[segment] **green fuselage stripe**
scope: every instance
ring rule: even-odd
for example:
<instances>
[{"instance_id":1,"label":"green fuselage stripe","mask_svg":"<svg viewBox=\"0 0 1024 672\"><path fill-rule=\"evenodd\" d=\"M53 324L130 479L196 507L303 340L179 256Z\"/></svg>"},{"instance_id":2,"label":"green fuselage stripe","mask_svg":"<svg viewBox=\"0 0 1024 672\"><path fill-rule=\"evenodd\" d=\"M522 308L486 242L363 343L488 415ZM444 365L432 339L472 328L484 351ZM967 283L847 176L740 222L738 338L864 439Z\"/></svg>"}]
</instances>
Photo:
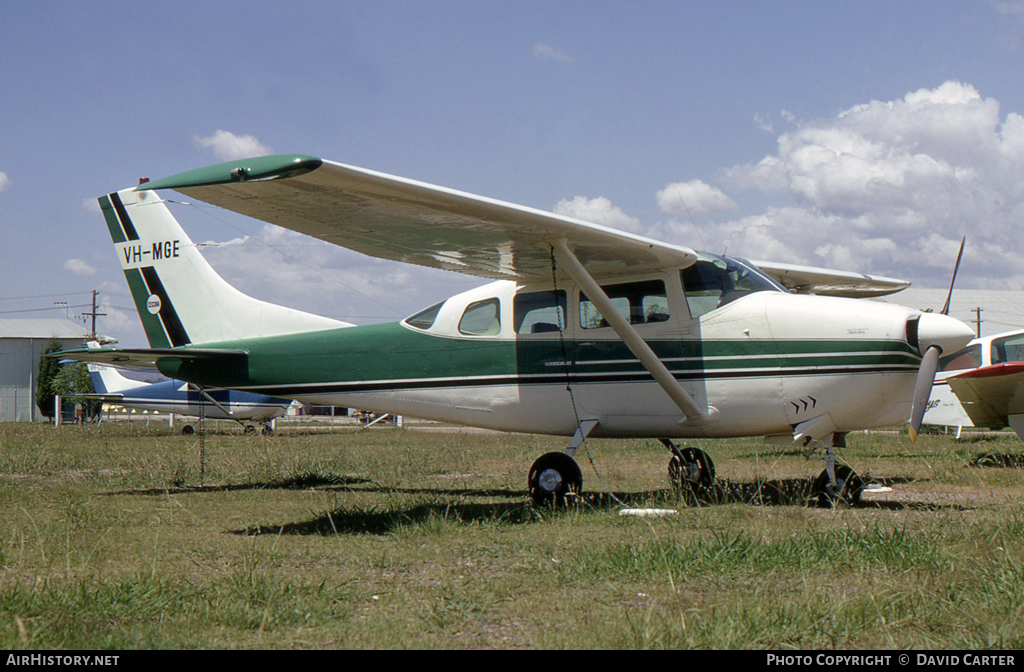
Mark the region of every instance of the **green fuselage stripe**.
<instances>
[{"instance_id":1,"label":"green fuselage stripe","mask_svg":"<svg viewBox=\"0 0 1024 672\"><path fill-rule=\"evenodd\" d=\"M204 377L201 368L189 372L187 363L167 374L210 385L250 389L285 395L290 391L321 392L446 387L462 385L565 384L567 378L579 382L606 382L650 380L649 374L621 341L565 341L564 347L558 340L520 339L516 341L456 339L432 336L395 323L205 345L201 347L248 351L248 369L229 379ZM921 357L904 341L886 340L652 340L648 343L678 379L744 378L787 375L823 375L917 370Z\"/></svg>"}]
</instances>

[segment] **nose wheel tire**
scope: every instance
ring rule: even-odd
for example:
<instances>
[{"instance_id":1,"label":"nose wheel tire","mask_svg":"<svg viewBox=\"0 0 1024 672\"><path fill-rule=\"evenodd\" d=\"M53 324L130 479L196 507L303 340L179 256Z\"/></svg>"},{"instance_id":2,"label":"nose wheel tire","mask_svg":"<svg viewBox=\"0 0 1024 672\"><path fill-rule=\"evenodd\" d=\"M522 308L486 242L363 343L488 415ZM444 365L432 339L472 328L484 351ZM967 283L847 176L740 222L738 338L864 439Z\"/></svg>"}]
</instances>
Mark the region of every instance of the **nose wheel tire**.
<instances>
[{"instance_id":1,"label":"nose wheel tire","mask_svg":"<svg viewBox=\"0 0 1024 672\"><path fill-rule=\"evenodd\" d=\"M715 478L715 469L711 457L704 451L698 448L686 447L673 452L668 468L668 473L671 484L677 489L687 489L703 490L711 487Z\"/></svg>"},{"instance_id":2,"label":"nose wheel tire","mask_svg":"<svg viewBox=\"0 0 1024 672\"><path fill-rule=\"evenodd\" d=\"M827 469L822 472L813 484L812 494L817 496L819 505L826 508L832 508L841 503L852 505L858 503L865 484L862 478L847 465L835 465L835 485L830 482Z\"/></svg>"},{"instance_id":3,"label":"nose wheel tire","mask_svg":"<svg viewBox=\"0 0 1024 672\"><path fill-rule=\"evenodd\" d=\"M528 480L529 495L536 506L563 506L568 502L574 501L582 491L582 475L578 464L565 453L553 452L544 455L537 459L529 471Z\"/></svg>"}]
</instances>

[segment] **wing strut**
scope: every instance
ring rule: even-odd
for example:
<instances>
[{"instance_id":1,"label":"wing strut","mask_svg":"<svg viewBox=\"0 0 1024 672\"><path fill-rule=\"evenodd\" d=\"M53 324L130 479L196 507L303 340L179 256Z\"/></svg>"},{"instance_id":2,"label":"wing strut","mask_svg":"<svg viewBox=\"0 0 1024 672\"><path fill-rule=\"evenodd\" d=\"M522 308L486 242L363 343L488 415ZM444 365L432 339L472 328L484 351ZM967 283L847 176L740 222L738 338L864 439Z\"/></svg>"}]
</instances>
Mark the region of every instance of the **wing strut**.
<instances>
[{"instance_id":1,"label":"wing strut","mask_svg":"<svg viewBox=\"0 0 1024 672\"><path fill-rule=\"evenodd\" d=\"M686 418L683 422L693 425L703 425L716 421L718 410L712 407L701 408L683 388L659 358L631 325L614 307L609 298L569 248L566 239L560 238L552 242L553 251L561 264L594 304L611 327L680 409Z\"/></svg>"},{"instance_id":2,"label":"wing strut","mask_svg":"<svg viewBox=\"0 0 1024 672\"><path fill-rule=\"evenodd\" d=\"M206 391L203 387L193 384L189 386L197 391L211 403L221 410L223 412L230 418L234 417L231 411L220 403L209 394Z\"/></svg>"}]
</instances>

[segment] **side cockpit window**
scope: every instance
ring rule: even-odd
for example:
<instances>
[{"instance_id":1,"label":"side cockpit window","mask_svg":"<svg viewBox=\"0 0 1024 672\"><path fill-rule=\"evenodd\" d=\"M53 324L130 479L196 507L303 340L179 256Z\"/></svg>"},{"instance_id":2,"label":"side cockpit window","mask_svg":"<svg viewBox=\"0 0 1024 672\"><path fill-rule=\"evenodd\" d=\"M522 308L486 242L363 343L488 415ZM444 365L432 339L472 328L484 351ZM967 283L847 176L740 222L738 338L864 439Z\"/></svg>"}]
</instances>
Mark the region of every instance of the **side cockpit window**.
<instances>
[{"instance_id":1,"label":"side cockpit window","mask_svg":"<svg viewBox=\"0 0 1024 672\"><path fill-rule=\"evenodd\" d=\"M954 371L979 368L982 364L981 351L981 346L977 344L963 349L941 358L940 357L938 371Z\"/></svg>"},{"instance_id":2,"label":"side cockpit window","mask_svg":"<svg viewBox=\"0 0 1024 672\"><path fill-rule=\"evenodd\" d=\"M566 328L566 309L567 305L566 292L558 289L557 294L552 291L521 293L516 294L513 301L513 318L515 334L531 334L557 332Z\"/></svg>"},{"instance_id":3,"label":"side cockpit window","mask_svg":"<svg viewBox=\"0 0 1024 672\"><path fill-rule=\"evenodd\" d=\"M458 330L461 334L479 336L497 336L500 332L500 301L496 298L471 303L465 310L459 322Z\"/></svg>"},{"instance_id":4,"label":"side cockpit window","mask_svg":"<svg viewBox=\"0 0 1024 672\"><path fill-rule=\"evenodd\" d=\"M696 318L752 293L764 291L787 291L762 272L748 262L732 258L700 253L696 262L679 272L691 317Z\"/></svg>"},{"instance_id":5,"label":"side cockpit window","mask_svg":"<svg viewBox=\"0 0 1024 672\"><path fill-rule=\"evenodd\" d=\"M996 339L992 341L991 350L991 360L992 364L1024 361L1024 334L1020 334Z\"/></svg>"}]
</instances>

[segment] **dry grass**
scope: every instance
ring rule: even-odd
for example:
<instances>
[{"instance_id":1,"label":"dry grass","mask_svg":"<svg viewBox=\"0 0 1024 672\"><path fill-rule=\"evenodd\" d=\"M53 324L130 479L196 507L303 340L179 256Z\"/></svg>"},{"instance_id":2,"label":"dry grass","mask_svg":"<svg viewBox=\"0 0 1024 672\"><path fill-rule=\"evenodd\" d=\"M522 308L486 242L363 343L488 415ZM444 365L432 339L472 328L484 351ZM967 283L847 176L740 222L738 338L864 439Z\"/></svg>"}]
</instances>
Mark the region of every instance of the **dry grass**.
<instances>
[{"instance_id":1,"label":"dry grass","mask_svg":"<svg viewBox=\"0 0 1024 672\"><path fill-rule=\"evenodd\" d=\"M226 432L207 437L204 483L200 484L199 442L154 426L55 427L6 424L0 428L0 645L9 648L475 647L942 648L1020 647L1024 642L1024 476L1016 437L960 442L928 434L912 447L904 435L855 435L843 455L856 469L893 489L854 508L820 509L806 504L807 489L822 464L753 440L699 442L714 457L722 486L711 501L689 506L666 488L667 452L654 441L593 441L578 455L589 494L583 507L568 511L534 510L527 502L524 479L531 461L562 442L537 436L380 430L335 433L295 432L264 439ZM679 515L661 519L622 519L609 492L631 505L679 508Z\"/></svg>"}]
</instances>

